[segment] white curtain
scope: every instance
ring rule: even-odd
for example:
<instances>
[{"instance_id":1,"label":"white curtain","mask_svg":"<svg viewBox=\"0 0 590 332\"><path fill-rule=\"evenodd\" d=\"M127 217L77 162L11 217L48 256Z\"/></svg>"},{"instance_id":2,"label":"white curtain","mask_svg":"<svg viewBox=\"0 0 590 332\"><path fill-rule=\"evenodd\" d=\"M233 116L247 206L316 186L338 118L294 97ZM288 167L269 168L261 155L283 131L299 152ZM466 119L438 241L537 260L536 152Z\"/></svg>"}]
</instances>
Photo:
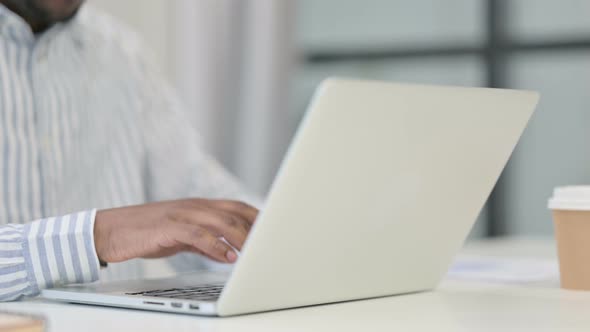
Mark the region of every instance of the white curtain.
<instances>
[{"instance_id":1,"label":"white curtain","mask_svg":"<svg viewBox=\"0 0 590 332\"><path fill-rule=\"evenodd\" d=\"M174 82L191 112L195 125L200 132L206 149L216 156L252 190L260 194L265 194L280 162L291 135L288 114L289 77L292 69L293 31L293 2L270 0L176 0L170 10L171 34L172 38L169 42Z\"/></svg>"}]
</instances>

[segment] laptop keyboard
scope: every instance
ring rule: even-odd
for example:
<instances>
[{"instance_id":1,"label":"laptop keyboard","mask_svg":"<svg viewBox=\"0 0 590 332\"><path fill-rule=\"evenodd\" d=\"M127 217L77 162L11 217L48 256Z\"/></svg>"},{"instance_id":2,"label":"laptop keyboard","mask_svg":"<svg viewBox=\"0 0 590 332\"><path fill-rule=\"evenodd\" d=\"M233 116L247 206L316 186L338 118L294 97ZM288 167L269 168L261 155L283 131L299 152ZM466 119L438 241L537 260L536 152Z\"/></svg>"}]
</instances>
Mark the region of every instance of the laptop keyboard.
<instances>
[{"instance_id":1,"label":"laptop keyboard","mask_svg":"<svg viewBox=\"0 0 590 332\"><path fill-rule=\"evenodd\" d=\"M175 288L158 290L151 290L138 292L124 293L127 295L132 295L158 297L193 300L204 301L214 301L218 299L225 284L209 284L207 285L203 285L192 287Z\"/></svg>"}]
</instances>

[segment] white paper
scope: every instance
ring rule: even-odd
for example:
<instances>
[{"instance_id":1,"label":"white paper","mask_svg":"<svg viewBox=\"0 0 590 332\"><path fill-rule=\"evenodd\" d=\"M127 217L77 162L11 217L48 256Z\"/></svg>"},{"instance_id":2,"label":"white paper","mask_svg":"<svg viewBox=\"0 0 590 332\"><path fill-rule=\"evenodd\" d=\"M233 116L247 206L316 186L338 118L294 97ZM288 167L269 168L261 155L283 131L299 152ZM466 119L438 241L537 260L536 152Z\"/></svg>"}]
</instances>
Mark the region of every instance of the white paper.
<instances>
[{"instance_id":1,"label":"white paper","mask_svg":"<svg viewBox=\"0 0 590 332\"><path fill-rule=\"evenodd\" d=\"M524 284L531 283L548 282L555 283L559 281L559 272L558 263L554 260L527 258L505 258L477 257L460 257L455 260L448 273L447 278L452 279L504 283L520 283Z\"/></svg>"}]
</instances>

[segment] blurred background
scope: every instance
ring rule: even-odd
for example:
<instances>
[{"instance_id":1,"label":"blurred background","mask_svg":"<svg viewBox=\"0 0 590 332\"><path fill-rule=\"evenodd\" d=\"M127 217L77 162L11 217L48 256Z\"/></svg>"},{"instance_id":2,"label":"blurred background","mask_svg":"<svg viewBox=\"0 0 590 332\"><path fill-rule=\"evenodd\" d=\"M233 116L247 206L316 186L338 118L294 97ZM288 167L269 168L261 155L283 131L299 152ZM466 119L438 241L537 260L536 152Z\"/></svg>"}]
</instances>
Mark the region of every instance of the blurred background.
<instances>
[{"instance_id":1,"label":"blurred background","mask_svg":"<svg viewBox=\"0 0 590 332\"><path fill-rule=\"evenodd\" d=\"M327 76L343 76L409 82L530 89L542 92L540 104L513 156L476 224L471 236L526 235L552 234L553 229L546 203L554 186L570 184L590 184L590 1L583 0L191 0L87 0L90 4L118 17L136 30L150 48L165 77L178 91L185 103L192 121L203 137L206 147L251 188L264 196L317 83Z\"/></svg>"}]
</instances>

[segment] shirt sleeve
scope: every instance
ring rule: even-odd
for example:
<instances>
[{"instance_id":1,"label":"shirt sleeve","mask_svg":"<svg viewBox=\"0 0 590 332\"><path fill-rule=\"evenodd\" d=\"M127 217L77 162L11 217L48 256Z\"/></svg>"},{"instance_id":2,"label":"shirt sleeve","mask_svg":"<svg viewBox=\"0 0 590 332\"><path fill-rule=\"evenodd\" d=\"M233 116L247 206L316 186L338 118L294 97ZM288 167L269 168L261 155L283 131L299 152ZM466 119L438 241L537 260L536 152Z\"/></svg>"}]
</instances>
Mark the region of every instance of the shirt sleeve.
<instances>
[{"instance_id":1,"label":"shirt sleeve","mask_svg":"<svg viewBox=\"0 0 590 332\"><path fill-rule=\"evenodd\" d=\"M147 190L148 201L168 200L195 197L214 199L230 199L243 201L257 207L262 206L262 199L244 187L242 183L202 147L198 132L189 119L187 110L175 91L160 74L150 58L146 56L150 52L134 52L140 60L136 63L138 74L143 85L144 96L141 100L146 104L143 108L143 136L147 152L146 160ZM180 253L168 259L174 269L179 272L192 271L199 269L219 269L223 266L193 253Z\"/></svg>"},{"instance_id":2,"label":"shirt sleeve","mask_svg":"<svg viewBox=\"0 0 590 332\"><path fill-rule=\"evenodd\" d=\"M191 123L185 106L180 100L176 92L167 82L158 71L156 67L145 54L150 52L140 52L145 56L140 56L139 79L143 84L143 113L142 133L147 152L147 184L148 200L153 201L193 197L229 199L241 200L256 206L260 205L261 201L256 195L248 191L233 174L226 169L202 147L201 141L196 129Z\"/></svg>"},{"instance_id":3,"label":"shirt sleeve","mask_svg":"<svg viewBox=\"0 0 590 332\"><path fill-rule=\"evenodd\" d=\"M8 224L0 227L0 301L16 300L24 296L33 296L38 294L41 289L54 287L62 284L90 282L98 279L99 262L95 250L93 233L96 210L89 210L61 216L41 219L25 224Z\"/></svg>"}]
</instances>

